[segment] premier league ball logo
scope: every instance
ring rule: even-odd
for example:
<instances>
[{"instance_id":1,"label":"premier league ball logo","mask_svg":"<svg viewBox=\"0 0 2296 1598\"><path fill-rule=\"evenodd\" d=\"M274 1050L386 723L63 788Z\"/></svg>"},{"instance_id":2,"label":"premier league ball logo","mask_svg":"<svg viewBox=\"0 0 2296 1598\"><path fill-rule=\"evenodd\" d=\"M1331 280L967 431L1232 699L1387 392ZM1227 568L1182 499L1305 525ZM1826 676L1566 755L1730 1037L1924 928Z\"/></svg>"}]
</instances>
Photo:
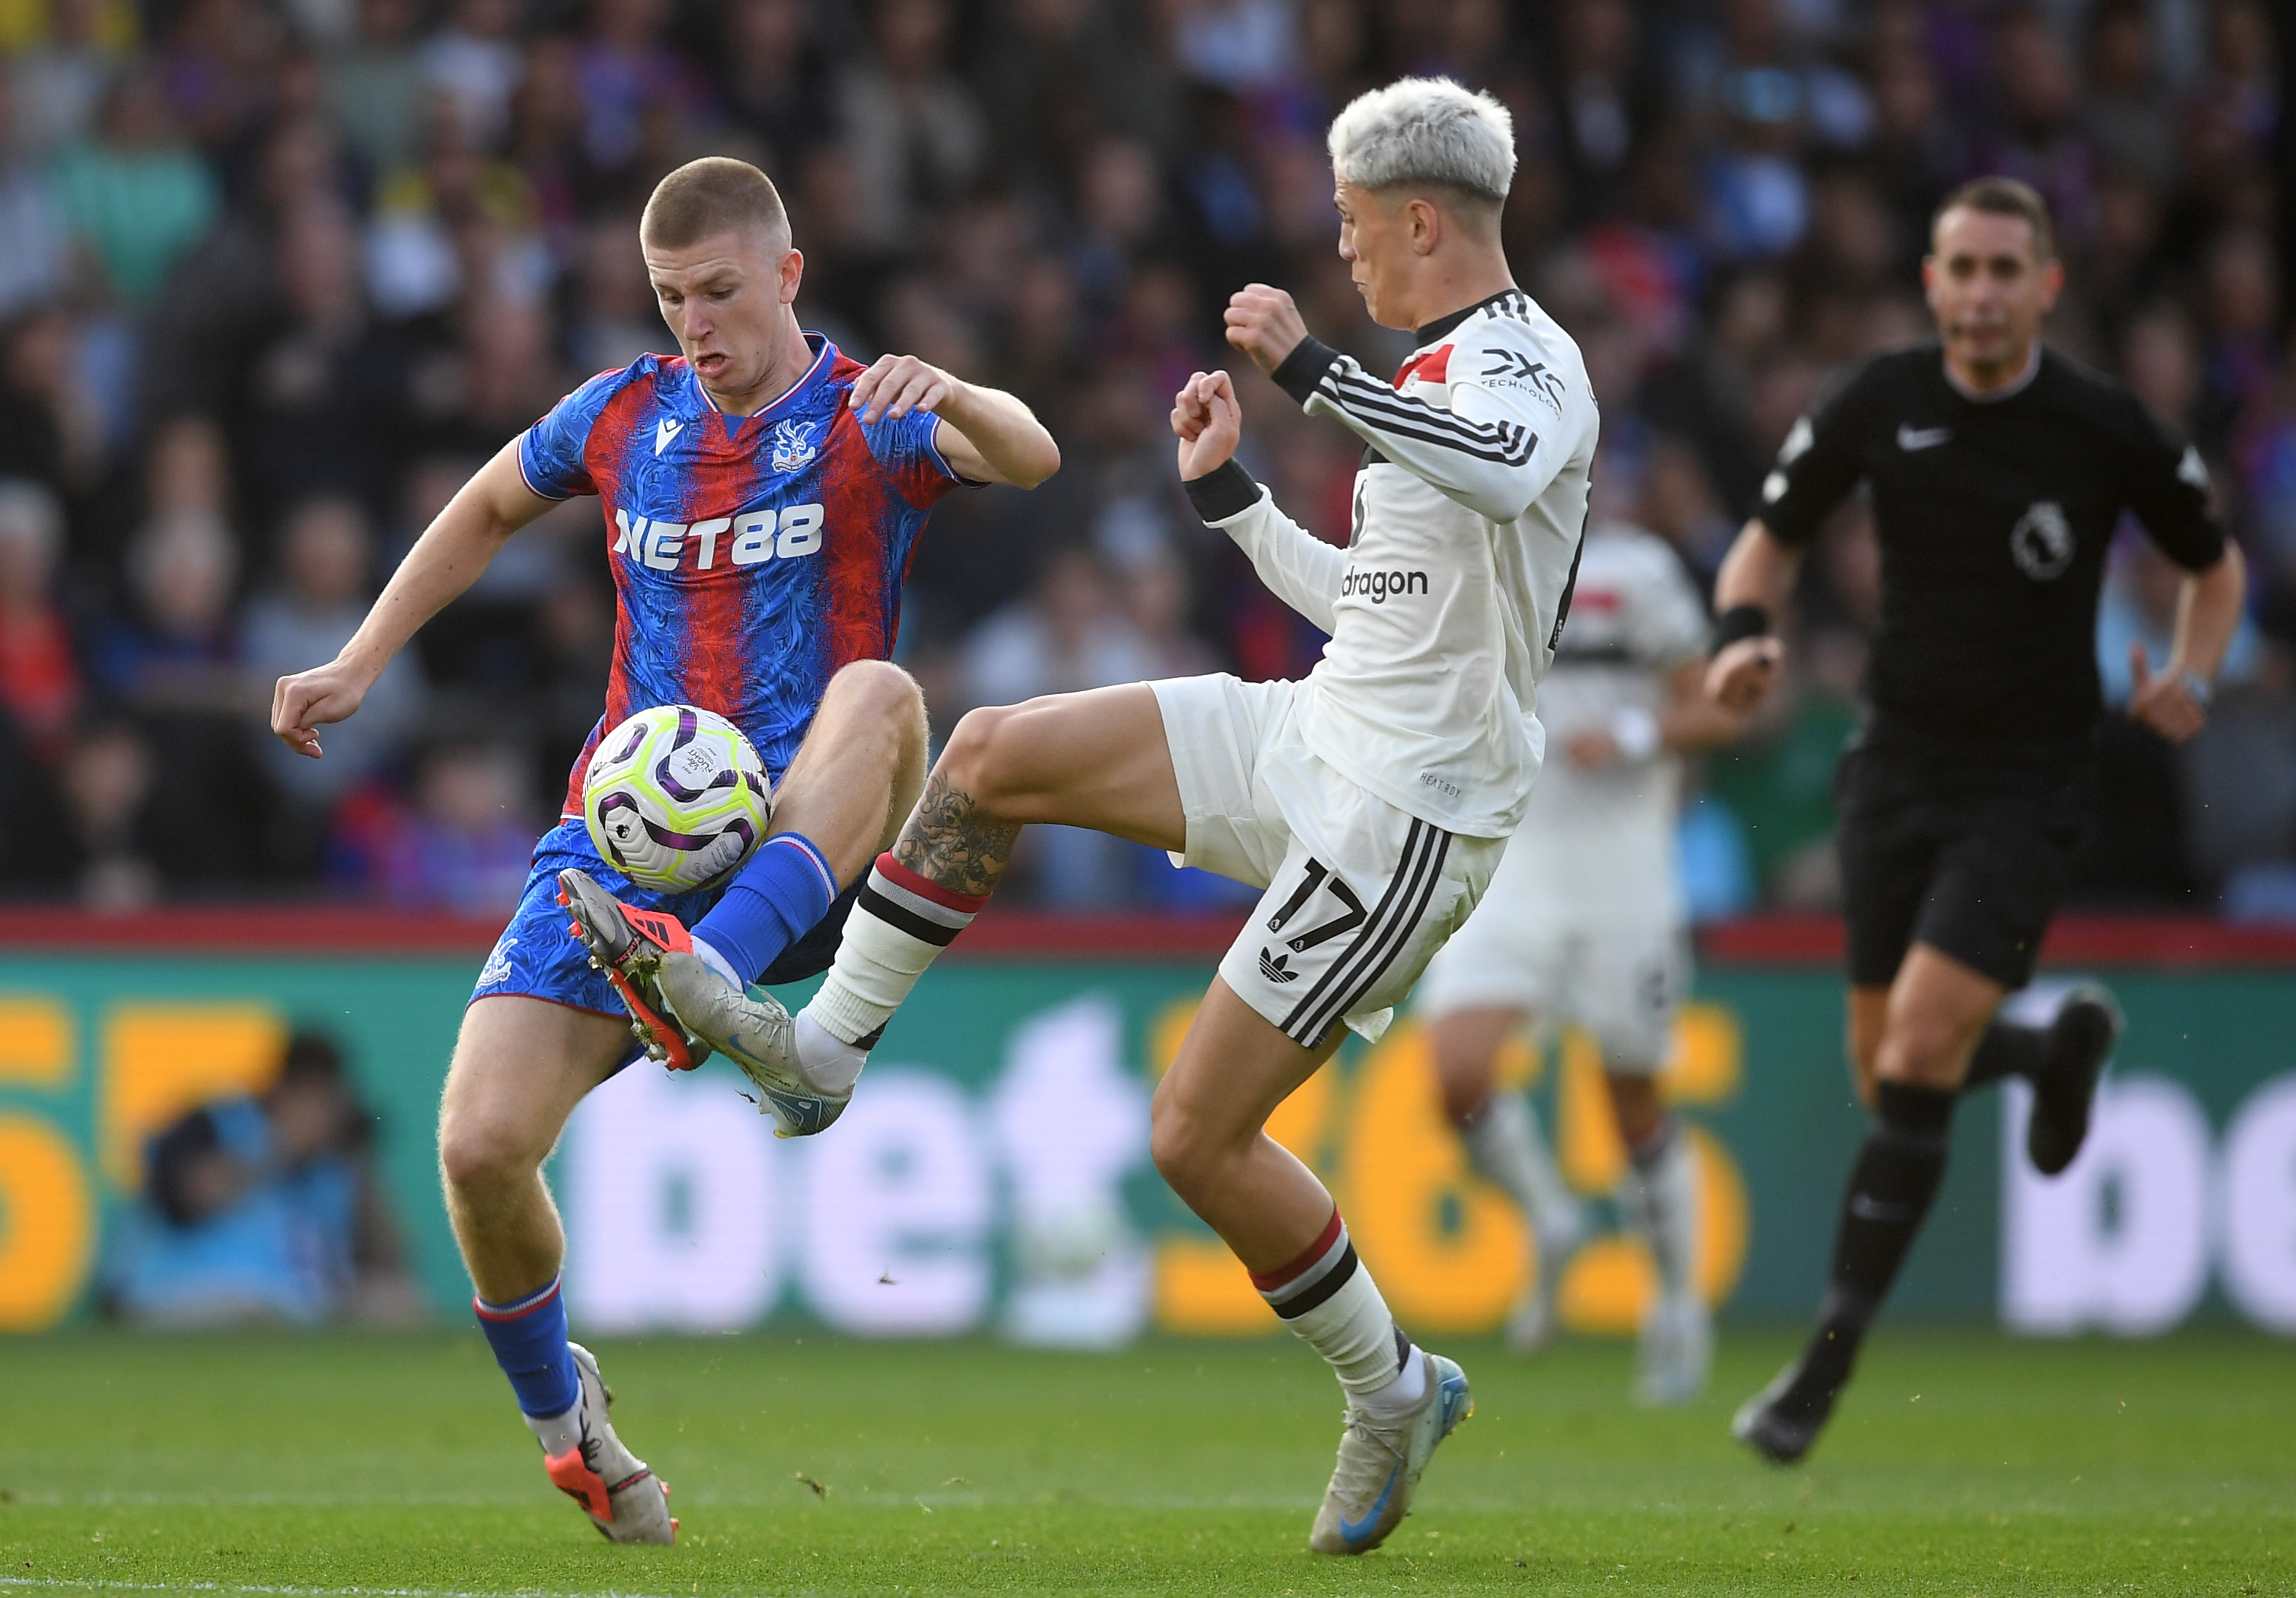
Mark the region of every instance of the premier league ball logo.
<instances>
[{"instance_id":1,"label":"premier league ball logo","mask_svg":"<svg viewBox=\"0 0 2296 1598\"><path fill-rule=\"evenodd\" d=\"M2020 570L2034 581L2051 581L2062 574L2072 562L2077 545L2066 515L2055 501L2034 503L2012 530L2011 541L2013 556Z\"/></svg>"}]
</instances>

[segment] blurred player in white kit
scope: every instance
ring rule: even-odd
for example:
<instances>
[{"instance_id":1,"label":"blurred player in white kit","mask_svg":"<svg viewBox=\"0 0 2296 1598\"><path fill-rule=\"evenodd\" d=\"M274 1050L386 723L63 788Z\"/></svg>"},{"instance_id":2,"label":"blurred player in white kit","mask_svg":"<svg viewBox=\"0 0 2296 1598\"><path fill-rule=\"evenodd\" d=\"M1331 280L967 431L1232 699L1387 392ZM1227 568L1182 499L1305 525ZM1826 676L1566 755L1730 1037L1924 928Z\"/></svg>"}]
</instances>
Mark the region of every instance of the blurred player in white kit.
<instances>
[{"instance_id":1,"label":"blurred player in white kit","mask_svg":"<svg viewBox=\"0 0 2296 1598\"><path fill-rule=\"evenodd\" d=\"M1573 605L1538 706L1550 746L1526 812L1480 905L1432 960L1416 990L1415 1009L1430 1021L1444 1107L1477 1171L1520 1205L1538 1245L1530 1281L1506 1327L1510 1343L1529 1352L1551 1336L1561 1271L1585 1236L1586 1217L1542 1140L1535 1109L1521 1091L1495 1085L1502 1048L1524 1025L1579 1026L1597 1043L1629 1165L1618 1199L1628 1229L1650 1247L1660 1289L1642 1327L1637 1396L1647 1404L1685 1403L1702 1388L1710 1349L1710 1314L1693 1281L1700 1217L1696 1166L1688 1141L1655 1089L1689 971L1686 917L1676 867L1680 752L1727 742L1741 721L1702 695L1709 625L1704 603L1670 547L1652 533L1616 522L1591 527L1578 569Z\"/></svg>"}]
</instances>

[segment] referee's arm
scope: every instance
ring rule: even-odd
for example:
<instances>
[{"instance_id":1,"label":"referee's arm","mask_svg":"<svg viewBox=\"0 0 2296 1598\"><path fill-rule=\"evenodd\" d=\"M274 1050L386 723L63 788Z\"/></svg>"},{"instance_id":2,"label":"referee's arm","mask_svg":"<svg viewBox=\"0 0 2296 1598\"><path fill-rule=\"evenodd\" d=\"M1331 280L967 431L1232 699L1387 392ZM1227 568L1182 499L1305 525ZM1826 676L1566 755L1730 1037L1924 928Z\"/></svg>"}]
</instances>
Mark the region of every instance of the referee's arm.
<instances>
[{"instance_id":1,"label":"referee's arm","mask_svg":"<svg viewBox=\"0 0 2296 1598\"><path fill-rule=\"evenodd\" d=\"M1774 684L1783 656L1783 645L1770 631L1770 618L1780 614L1790 598L1802 558L1802 550L1780 540L1759 517L1749 521L1727 553L1718 574L1715 597L1717 647L1704 678L1706 695L1726 711L1743 717L1758 708Z\"/></svg>"},{"instance_id":2,"label":"referee's arm","mask_svg":"<svg viewBox=\"0 0 2296 1598\"><path fill-rule=\"evenodd\" d=\"M2169 659L2158 676L2152 675L2142 641L2131 644L2132 693L2128 713L2170 742L2183 742L2203 726L2209 689L2242 615L2245 602L2246 577L2244 558L2238 546L2227 540L2216 563L2198 572L2188 572L2181 580Z\"/></svg>"}]
</instances>

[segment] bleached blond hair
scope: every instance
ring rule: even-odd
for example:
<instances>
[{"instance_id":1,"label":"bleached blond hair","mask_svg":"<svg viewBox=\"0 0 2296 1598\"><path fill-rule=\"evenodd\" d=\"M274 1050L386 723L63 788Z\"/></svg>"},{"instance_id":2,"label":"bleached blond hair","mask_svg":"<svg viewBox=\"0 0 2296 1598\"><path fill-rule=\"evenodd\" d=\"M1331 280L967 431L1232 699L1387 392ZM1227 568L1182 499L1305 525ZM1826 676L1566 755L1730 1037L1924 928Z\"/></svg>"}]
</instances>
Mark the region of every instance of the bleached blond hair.
<instances>
[{"instance_id":1,"label":"bleached blond hair","mask_svg":"<svg viewBox=\"0 0 2296 1598\"><path fill-rule=\"evenodd\" d=\"M1447 188L1504 205L1516 165L1510 111L1491 95L1471 91L1447 78L1407 78L1361 95L1347 105L1331 125L1326 144L1338 181L1375 192L1417 185Z\"/></svg>"}]
</instances>

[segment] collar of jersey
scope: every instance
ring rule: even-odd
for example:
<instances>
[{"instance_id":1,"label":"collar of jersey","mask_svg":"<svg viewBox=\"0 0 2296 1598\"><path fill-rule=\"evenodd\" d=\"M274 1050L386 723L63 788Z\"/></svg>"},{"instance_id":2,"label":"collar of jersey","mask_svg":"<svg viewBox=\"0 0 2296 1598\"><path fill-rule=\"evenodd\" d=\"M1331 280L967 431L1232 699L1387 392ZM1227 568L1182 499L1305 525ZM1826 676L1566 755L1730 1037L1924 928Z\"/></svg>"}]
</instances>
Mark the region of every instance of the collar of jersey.
<instances>
[{"instance_id":1,"label":"collar of jersey","mask_svg":"<svg viewBox=\"0 0 2296 1598\"><path fill-rule=\"evenodd\" d=\"M823 334L806 332L802 335L816 352L812 364L789 388L763 408L743 417L728 416L717 404L689 362L685 367L695 393L708 410L726 417L730 433L752 423L769 419L788 408L833 366L837 354L836 347Z\"/></svg>"},{"instance_id":2,"label":"collar of jersey","mask_svg":"<svg viewBox=\"0 0 2296 1598\"><path fill-rule=\"evenodd\" d=\"M2028 390L2039 375L2044 355L2044 344L2037 335L2027 365L2018 377L2001 388L1982 391L1972 391L1961 382L1943 358L1941 343L1939 347L1939 368L1950 389L1964 400L1975 405L1990 405L2004 402Z\"/></svg>"},{"instance_id":3,"label":"collar of jersey","mask_svg":"<svg viewBox=\"0 0 2296 1598\"><path fill-rule=\"evenodd\" d=\"M1475 303L1449 314L1414 330L1414 336L1416 344L1423 345L1449 334L1472 316L1511 294L1519 293L1520 290L1512 287L1496 292Z\"/></svg>"}]
</instances>

